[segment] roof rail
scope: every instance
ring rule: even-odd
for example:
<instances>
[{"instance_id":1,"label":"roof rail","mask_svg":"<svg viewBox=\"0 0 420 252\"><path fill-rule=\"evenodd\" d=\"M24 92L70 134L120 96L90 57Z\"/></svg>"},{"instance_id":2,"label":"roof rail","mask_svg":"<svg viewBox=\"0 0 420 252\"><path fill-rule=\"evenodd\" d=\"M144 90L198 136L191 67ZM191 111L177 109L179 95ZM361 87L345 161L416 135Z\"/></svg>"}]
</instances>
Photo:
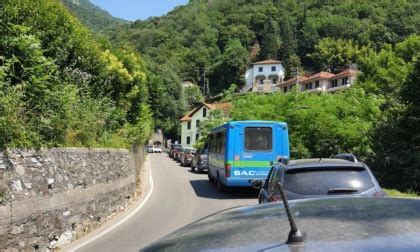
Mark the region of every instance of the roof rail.
<instances>
[{"instance_id":1,"label":"roof rail","mask_svg":"<svg viewBox=\"0 0 420 252\"><path fill-rule=\"evenodd\" d=\"M335 155L335 158L340 159L341 159L349 161L356 163L360 162L359 161L355 155L348 153L342 153Z\"/></svg>"}]
</instances>

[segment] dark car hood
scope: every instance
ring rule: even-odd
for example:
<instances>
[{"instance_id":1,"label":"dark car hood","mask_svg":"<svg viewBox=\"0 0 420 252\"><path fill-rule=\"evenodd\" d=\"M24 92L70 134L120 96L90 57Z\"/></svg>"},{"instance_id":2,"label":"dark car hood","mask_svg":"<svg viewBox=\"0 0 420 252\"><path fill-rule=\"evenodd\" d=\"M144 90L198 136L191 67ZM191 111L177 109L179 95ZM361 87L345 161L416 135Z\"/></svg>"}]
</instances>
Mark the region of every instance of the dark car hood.
<instances>
[{"instance_id":1,"label":"dark car hood","mask_svg":"<svg viewBox=\"0 0 420 252\"><path fill-rule=\"evenodd\" d=\"M331 198L289 201L291 209L299 228L307 233L308 240L305 244L292 246L285 243L290 229L282 202L230 209L207 217L191 224L163 238L145 249L145 251L154 251L158 250L175 251L237 250L242 251L419 251L420 245L420 200L412 199L355 197L351 198Z\"/></svg>"}]
</instances>

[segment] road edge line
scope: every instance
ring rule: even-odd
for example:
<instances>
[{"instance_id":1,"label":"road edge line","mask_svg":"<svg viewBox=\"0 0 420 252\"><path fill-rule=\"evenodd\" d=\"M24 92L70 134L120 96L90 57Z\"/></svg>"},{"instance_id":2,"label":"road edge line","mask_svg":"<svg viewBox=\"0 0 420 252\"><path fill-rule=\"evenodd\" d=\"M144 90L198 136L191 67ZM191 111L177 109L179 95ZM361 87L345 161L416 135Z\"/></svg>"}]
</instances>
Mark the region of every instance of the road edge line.
<instances>
[{"instance_id":1,"label":"road edge line","mask_svg":"<svg viewBox=\"0 0 420 252\"><path fill-rule=\"evenodd\" d=\"M154 185L149 155L147 158L147 162L149 173L149 183L150 189L147 194L142 200L140 204L133 210L128 214L125 216L120 220L111 226L108 227L102 231L90 238L84 241L72 248L65 251L74 252L83 247L97 239L105 235L110 232L117 227L125 222L136 214L147 202L151 196L153 192L154 188Z\"/></svg>"}]
</instances>

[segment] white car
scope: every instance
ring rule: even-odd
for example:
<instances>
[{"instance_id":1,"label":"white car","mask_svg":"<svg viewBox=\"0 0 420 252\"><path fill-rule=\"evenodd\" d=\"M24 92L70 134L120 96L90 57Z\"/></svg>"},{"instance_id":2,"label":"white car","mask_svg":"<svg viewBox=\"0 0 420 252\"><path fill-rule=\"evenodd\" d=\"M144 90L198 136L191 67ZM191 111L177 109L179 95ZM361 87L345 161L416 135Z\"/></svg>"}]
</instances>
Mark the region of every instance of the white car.
<instances>
[{"instance_id":1,"label":"white car","mask_svg":"<svg viewBox=\"0 0 420 252\"><path fill-rule=\"evenodd\" d=\"M161 147L157 146L153 146L152 151L153 149L153 153L162 153L162 151Z\"/></svg>"}]
</instances>

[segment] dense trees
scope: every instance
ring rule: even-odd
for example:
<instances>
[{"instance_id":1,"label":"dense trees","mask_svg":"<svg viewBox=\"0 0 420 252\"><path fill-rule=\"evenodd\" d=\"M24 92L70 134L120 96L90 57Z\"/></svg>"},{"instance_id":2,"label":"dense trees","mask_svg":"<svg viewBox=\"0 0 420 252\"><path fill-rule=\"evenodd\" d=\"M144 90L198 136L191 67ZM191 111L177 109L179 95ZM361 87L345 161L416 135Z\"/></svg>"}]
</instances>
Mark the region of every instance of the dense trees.
<instances>
[{"instance_id":1,"label":"dense trees","mask_svg":"<svg viewBox=\"0 0 420 252\"><path fill-rule=\"evenodd\" d=\"M401 42L394 45L384 45L380 51L376 52L371 48L364 48L360 54L356 49L346 55L354 54L354 61L359 63L360 74L355 86L346 91L333 94L313 94L290 92L286 94L278 93L266 95L250 94L233 98L234 108L231 112L230 119L239 120L256 119L275 120L288 122L290 129L292 158L313 157L328 157L341 152L347 152L354 153L370 165L383 186L405 190L410 189L418 192L420 188L420 138L419 134L420 130L419 118L420 112L419 60L420 44L420 35L411 35ZM341 53L325 53L325 59L338 58ZM320 44L325 42L321 39Z\"/></svg>"},{"instance_id":2,"label":"dense trees","mask_svg":"<svg viewBox=\"0 0 420 252\"><path fill-rule=\"evenodd\" d=\"M192 80L197 83L202 83L205 69L209 78L210 88L213 94L221 92L232 83L243 84L242 75L250 61L268 58L275 58L283 61L291 68L297 69L302 68L313 71L326 68L334 69L350 63L354 63L357 54L365 53L364 49L370 48L376 51L382 49L384 44L394 45L413 33L418 33L420 25L419 20L420 6L414 1L401 0L397 1L351 1L285 0L281 1L265 0L258 1L240 0L225 1L221 0L192 0L185 6L179 7L165 16L142 21L136 21L128 29L112 33L110 36L130 43L141 53L148 56L154 62L171 68L181 79Z\"/></svg>"},{"instance_id":3,"label":"dense trees","mask_svg":"<svg viewBox=\"0 0 420 252\"><path fill-rule=\"evenodd\" d=\"M139 56L126 49L115 49L107 45L96 42L91 35L58 1L50 0L35 1L23 0L5 0L0 3L0 83L0 146L55 146L59 145L86 146L127 146L134 142L144 142L151 132L152 123L148 99L148 88L146 84L146 70Z\"/></svg>"},{"instance_id":4,"label":"dense trees","mask_svg":"<svg viewBox=\"0 0 420 252\"><path fill-rule=\"evenodd\" d=\"M2 0L0 6L0 146L55 146L59 145L86 146L127 146L133 142L144 142L155 127L162 128L169 138L176 138L179 117L202 98L197 88L182 90L181 81L188 80L203 86L208 81L212 95L223 93L219 97L232 100L235 106L231 114L231 119L262 119L287 121L290 126L293 157L324 157L340 152L354 152L369 163L385 186L419 190L419 87L418 83L420 40L420 5L414 0L383 1L298 0L231 0L193 0L164 16L130 23L115 19L83 0L76 6L68 0L62 0L85 24L98 33L93 35L56 0ZM335 70L356 62L360 73L354 88L342 93L315 95L295 93L262 96L253 94L235 97L233 93L237 86L243 85L243 74L250 62L267 58L283 60L288 79L305 71ZM227 119L226 115L214 111L213 120L203 123L203 135L213 126Z\"/></svg>"},{"instance_id":5,"label":"dense trees","mask_svg":"<svg viewBox=\"0 0 420 252\"><path fill-rule=\"evenodd\" d=\"M411 60L399 55L402 50L413 51L415 42L405 42L411 45L398 50L401 45L396 45L412 34L418 34L420 25L419 20L420 7L416 1L409 0L387 1L354 1L284 0L280 1L266 0L255 1L245 0L222 1L192 0L185 6L181 6L164 16L135 22L119 29L112 29L105 31L114 44L132 46L144 57L151 73L145 80L149 90L151 109L157 119L155 125L166 129L176 135L177 117L182 114L188 106L187 95L181 93L179 82L187 79L202 86L205 82L204 76L209 82L212 96L222 92L233 83L243 85L243 74L250 62L270 57L282 60L286 68L286 74L289 79L304 71L335 70L356 62L362 73L359 77L359 84L367 95L374 95L383 100L380 107L383 116L390 111L402 111L401 100L397 97L409 74ZM83 20L90 18L86 15Z\"/></svg>"},{"instance_id":6,"label":"dense trees","mask_svg":"<svg viewBox=\"0 0 420 252\"><path fill-rule=\"evenodd\" d=\"M380 117L379 105L383 102L380 97L366 94L361 88L355 88L345 92L334 94L326 94L316 95L304 93L292 92L287 94L277 93L263 96L256 94L251 94L234 99L234 108L231 113L231 118L235 120L267 120L284 121L288 123L290 128L291 152L293 158L324 157L328 157L341 152L351 152L363 157L372 153L369 139L372 132L373 122Z\"/></svg>"},{"instance_id":7,"label":"dense trees","mask_svg":"<svg viewBox=\"0 0 420 252\"><path fill-rule=\"evenodd\" d=\"M79 19L88 27L95 32L105 33L113 29L117 29L121 26L128 25L129 22L112 16L107 12L91 3L89 0L76 0L78 1L70 0L61 0L72 12L75 16Z\"/></svg>"}]
</instances>

